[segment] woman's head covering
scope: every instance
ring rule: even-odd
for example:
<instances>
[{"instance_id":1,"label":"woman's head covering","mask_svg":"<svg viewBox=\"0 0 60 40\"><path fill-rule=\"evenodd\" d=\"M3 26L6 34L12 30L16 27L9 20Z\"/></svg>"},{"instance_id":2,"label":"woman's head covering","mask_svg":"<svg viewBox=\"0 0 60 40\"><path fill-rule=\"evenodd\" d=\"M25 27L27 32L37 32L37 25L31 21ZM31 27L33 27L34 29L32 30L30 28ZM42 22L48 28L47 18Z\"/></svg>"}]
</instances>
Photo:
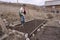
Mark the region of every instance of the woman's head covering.
<instances>
[{"instance_id":1,"label":"woman's head covering","mask_svg":"<svg viewBox=\"0 0 60 40\"><path fill-rule=\"evenodd\" d=\"M20 12L24 12L24 8L22 6L20 9Z\"/></svg>"}]
</instances>

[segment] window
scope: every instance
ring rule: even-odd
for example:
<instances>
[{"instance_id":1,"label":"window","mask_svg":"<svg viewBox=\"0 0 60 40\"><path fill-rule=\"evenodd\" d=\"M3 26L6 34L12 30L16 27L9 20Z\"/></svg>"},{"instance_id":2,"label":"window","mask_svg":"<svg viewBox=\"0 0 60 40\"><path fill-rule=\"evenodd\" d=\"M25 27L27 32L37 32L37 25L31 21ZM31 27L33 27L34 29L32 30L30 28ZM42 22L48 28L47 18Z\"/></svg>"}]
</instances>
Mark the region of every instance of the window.
<instances>
[{"instance_id":1,"label":"window","mask_svg":"<svg viewBox=\"0 0 60 40\"><path fill-rule=\"evenodd\" d=\"M55 11L53 10L50 12L55 13Z\"/></svg>"},{"instance_id":2,"label":"window","mask_svg":"<svg viewBox=\"0 0 60 40\"><path fill-rule=\"evenodd\" d=\"M56 12L57 13L59 13L58 9Z\"/></svg>"}]
</instances>

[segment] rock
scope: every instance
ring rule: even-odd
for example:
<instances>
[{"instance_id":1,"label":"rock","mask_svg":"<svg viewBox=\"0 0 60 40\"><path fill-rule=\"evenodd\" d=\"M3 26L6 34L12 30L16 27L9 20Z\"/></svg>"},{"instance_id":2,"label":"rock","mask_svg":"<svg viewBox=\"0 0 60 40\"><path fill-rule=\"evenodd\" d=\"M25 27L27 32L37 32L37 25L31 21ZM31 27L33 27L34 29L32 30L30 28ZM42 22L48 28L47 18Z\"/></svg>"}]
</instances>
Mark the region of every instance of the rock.
<instances>
[{"instance_id":1,"label":"rock","mask_svg":"<svg viewBox=\"0 0 60 40\"><path fill-rule=\"evenodd\" d=\"M28 33L26 33L25 36L25 38L28 38Z\"/></svg>"},{"instance_id":2,"label":"rock","mask_svg":"<svg viewBox=\"0 0 60 40\"><path fill-rule=\"evenodd\" d=\"M26 38L26 40L31 40L28 38Z\"/></svg>"},{"instance_id":3,"label":"rock","mask_svg":"<svg viewBox=\"0 0 60 40\"><path fill-rule=\"evenodd\" d=\"M38 33L40 31L40 27L37 31Z\"/></svg>"},{"instance_id":4,"label":"rock","mask_svg":"<svg viewBox=\"0 0 60 40\"><path fill-rule=\"evenodd\" d=\"M7 27L9 25L8 21L5 19L3 19L3 21Z\"/></svg>"}]
</instances>

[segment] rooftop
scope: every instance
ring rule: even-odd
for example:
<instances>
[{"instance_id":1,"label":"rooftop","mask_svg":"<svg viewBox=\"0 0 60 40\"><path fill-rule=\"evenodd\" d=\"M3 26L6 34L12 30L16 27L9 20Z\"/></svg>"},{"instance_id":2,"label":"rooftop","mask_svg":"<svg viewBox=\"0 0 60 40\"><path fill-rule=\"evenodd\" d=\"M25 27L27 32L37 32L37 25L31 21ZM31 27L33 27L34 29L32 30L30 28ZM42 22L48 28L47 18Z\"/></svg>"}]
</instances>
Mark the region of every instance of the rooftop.
<instances>
[{"instance_id":1,"label":"rooftop","mask_svg":"<svg viewBox=\"0 0 60 40\"><path fill-rule=\"evenodd\" d=\"M60 5L60 1L58 0L54 1L47 1L45 2L45 6L49 6L56 5Z\"/></svg>"}]
</instances>

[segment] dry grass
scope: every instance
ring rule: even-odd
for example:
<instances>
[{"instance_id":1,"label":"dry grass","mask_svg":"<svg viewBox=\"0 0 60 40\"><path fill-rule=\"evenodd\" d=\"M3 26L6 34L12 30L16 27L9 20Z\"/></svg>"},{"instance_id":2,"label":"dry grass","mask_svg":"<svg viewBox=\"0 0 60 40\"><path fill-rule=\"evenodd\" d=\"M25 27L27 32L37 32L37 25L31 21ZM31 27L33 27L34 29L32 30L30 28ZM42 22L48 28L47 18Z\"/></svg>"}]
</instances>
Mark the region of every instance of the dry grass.
<instances>
[{"instance_id":1,"label":"dry grass","mask_svg":"<svg viewBox=\"0 0 60 40\"><path fill-rule=\"evenodd\" d=\"M5 19L9 22L11 23L17 21L19 21L19 16L15 14L12 13L14 12L3 12L0 16L4 19Z\"/></svg>"}]
</instances>

